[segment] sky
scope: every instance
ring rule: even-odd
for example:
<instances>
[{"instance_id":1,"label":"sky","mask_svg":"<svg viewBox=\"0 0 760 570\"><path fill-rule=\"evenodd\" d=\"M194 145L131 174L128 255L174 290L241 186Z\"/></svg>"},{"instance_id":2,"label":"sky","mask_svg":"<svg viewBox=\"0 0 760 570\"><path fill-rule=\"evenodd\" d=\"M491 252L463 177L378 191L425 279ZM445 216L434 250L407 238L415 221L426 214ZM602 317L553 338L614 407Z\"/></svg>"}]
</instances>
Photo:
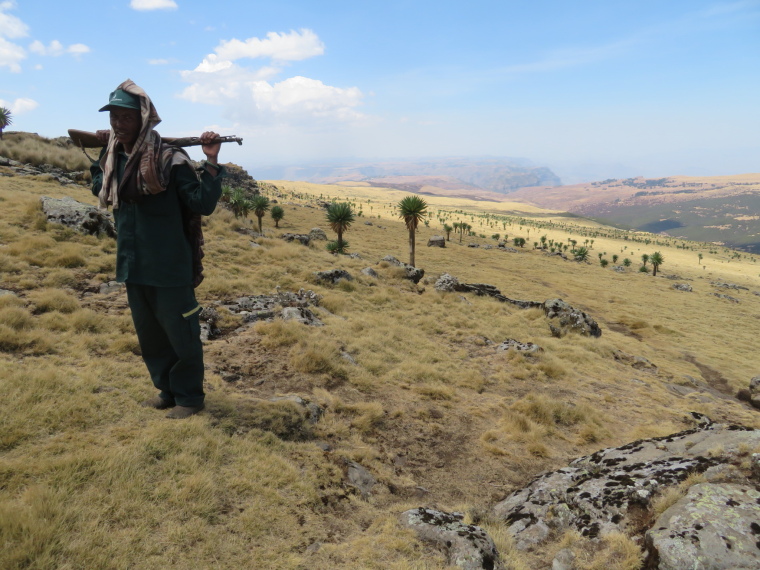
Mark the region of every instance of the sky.
<instances>
[{"instance_id":1,"label":"sky","mask_svg":"<svg viewBox=\"0 0 760 570\"><path fill-rule=\"evenodd\" d=\"M0 104L12 110L15 129L52 137L64 135L68 129L93 130L109 127L107 114L97 112L117 85L129 77L147 91L164 122L156 129L165 136L195 136L206 130L243 137L244 145L225 144L219 159L243 165L255 179L256 167L446 157L520 157L553 169L567 182L626 176L725 175L760 171L760 0L631 0L434 1L248 0L97 0L0 0Z\"/></svg>"}]
</instances>

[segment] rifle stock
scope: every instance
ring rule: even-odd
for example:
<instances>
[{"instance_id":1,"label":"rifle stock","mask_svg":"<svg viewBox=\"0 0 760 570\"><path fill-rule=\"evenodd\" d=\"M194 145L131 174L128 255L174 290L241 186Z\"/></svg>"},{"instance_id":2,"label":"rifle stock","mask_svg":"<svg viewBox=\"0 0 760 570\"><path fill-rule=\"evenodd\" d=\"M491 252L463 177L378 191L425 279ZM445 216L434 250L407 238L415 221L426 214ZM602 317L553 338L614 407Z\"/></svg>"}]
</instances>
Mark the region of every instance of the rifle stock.
<instances>
[{"instance_id":1,"label":"rifle stock","mask_svg":"<svg viewBox=\"0 0 760 570\"><path fill-rule=\"evenodd\" d=\"M100 148L104 146L98 139L95 133L73 129L69 129L68 133L75 145L81 148ZM179 147L198 146L202 145L199 137L162 137L162 141L170 145ZM212 142L219 142L223 143L230 142L236 142L241 146L243 139L235 136L220 136Z\"/></svg>"}]
</instances>

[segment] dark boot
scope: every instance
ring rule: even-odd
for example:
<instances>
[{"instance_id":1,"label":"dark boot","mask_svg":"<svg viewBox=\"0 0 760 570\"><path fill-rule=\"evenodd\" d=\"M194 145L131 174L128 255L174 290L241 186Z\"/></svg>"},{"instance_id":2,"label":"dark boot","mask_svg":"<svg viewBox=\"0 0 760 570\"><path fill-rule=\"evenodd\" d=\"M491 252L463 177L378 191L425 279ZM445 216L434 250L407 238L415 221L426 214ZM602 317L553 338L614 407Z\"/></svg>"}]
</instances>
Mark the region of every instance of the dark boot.
<instances>
[{"instance_id":1,"label":"dark boot","mask_svg":"<svg viewBox=\"0 0 760 570\"><path fill-rule=\"evenodd\" d=\"M154 397L149 399L142 402L140 405L144 407L148 407L156 409L161 410L172 408L176 405L174 402L164 399L159 396Z\"/></svg>"},{"instance_id":2,"label":"dark boot","mask_svg":"<svg viewBox=\"0 0 760 570\"><path fill-rule=\"evenodd\" d=\"M177 406L166 415L167 418L172 419L185 419L203 410L205 406L202 404L198 406L187 407L189 406Z\"/></svg>"}]
</instances>

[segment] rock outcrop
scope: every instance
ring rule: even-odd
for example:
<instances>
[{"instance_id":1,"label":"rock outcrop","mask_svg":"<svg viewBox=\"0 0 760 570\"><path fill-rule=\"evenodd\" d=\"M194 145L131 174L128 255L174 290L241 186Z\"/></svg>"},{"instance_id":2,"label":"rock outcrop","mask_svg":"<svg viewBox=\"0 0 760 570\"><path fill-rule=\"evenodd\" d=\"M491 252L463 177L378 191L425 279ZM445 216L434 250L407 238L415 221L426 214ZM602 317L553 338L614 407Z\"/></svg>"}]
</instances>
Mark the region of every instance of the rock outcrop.
<instances>
[{"instance_id":1,"label":"rock outcrop","mask_svg":"<svg viewBox=\"0 0 760 570\"><path fill-rule=\"evenodd\" d=\"M445 237L443 236L433 236L429 238L427 245L429 247L434 246L432 247L446 248Z\"/></svg>"},{"instance_id":2,"label":"rock outcrop","mask_svg":"<svg viewBox=\"0 0 760 570\"><path fill-rule=\"evenodd\" d=\"M714 424L703 415L692 413L700 423L698 427L667 436L636 441L617 448L608 448L571 462L569 467L541 475L494 507L494 514L506 523L519 549L526 549L541 543L554 531L562 532L570 527L586 537L593 538L614 531L642 532L637 526L646 520L654 498L664 491L684 481L692 474L702 474L706 482L687 494L682 504L669 513L665 511L649 530L650 559L660 559L661 568L693 568L685 565L662 565L667 553L676 551L697 552L689 560L707 560L702 568L760 568L760 550L755 547L751 565L724 566L708 562L732 549L723 537L734 537L738 532L751 533L753 528L750 513L756 518L757 506L760 495L753 485L747 485L747 477L755 476L736 468L741 454L760 445L760 430L734 425ZM721 509L714 508L715 497L725 497ZM732 545L738 544L738 539L728 538ZM722 529L738 529L730 534ZM712 553L712 546L723 544Z\"/></svg>"},{"instance_id":3,"label":"rock outcrop","mask_svg":"<svg viewBox=\"0 0 760 570\"><path fill-rule=\"evenodd\" d=\"M546 316L550 319L558 319L559 323L563 330L572 330L581 334L596 337L600 337L602 333L601 329L596 321L584 312L573 307L561 299L549 299L543 305Z\"/></svg>"}]
</instances>

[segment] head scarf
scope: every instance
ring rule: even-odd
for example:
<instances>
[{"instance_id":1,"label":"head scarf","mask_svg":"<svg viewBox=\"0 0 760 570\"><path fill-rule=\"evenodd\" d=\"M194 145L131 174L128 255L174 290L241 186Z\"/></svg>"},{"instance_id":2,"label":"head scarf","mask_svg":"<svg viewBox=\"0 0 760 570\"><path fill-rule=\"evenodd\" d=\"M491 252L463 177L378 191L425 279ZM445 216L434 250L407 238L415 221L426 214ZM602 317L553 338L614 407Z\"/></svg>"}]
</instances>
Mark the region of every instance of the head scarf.
<instances>
[{"instance_id":1,"label":"head scarf","mask_svg":"<svg viewBox=\"0 0 760 570\"><path fill-rule=\"evenodd\" d=\"M114 209L118 208L120 198L125 194L133 199L143 194L154 194L164 191L168 183L171 169L175 165L185 162L192 166L189 156L183 150L162 144L161 136L153 129L162 121L146 92L132 81L128 79L116 87L139 98L140 104L141 127L131 153L127 161L121 183L117 180L116 169L119 144L112 127L107 149L100 162L103 173L103 182L99 197L100 207L107 208L110 204Z\"/></svg>"}]
</instances>

